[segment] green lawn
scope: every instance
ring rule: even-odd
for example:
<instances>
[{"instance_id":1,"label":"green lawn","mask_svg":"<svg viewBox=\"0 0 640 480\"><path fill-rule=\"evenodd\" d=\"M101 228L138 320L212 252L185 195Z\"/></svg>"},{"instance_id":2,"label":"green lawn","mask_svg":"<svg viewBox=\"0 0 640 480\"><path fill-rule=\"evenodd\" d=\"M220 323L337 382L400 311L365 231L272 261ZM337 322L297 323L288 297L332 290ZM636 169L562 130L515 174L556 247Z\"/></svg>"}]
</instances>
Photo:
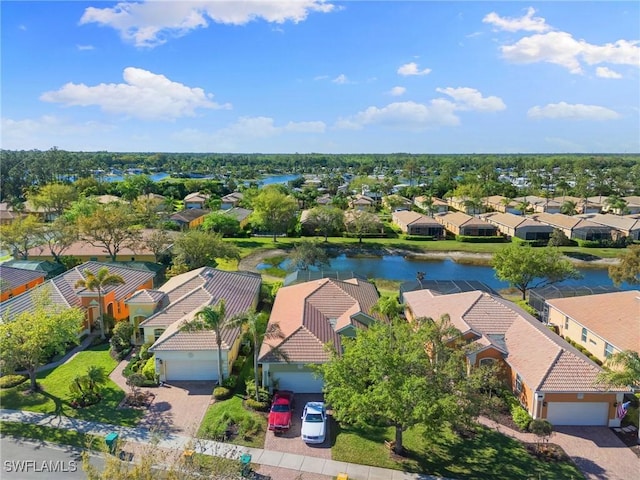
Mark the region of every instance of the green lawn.
<instances>
[{"instance_id":1,"label":"green lawn","mask_svg":"<svg viewBox=\"0 0 640 480\"><path fill-rule=\"evenodd\" d=\"M332 452L332 460L366 464L379 467L418 472L426 472L433 475L461 479L478 479L507 480L537 478L550 479L585 479L574 463L542 462L530 454L520 443L494 431L480 427L474 438L470 440L460 439L450 434L428 437L422 428L410 428L404 435L404 444L409 453L407 458L403 460L393 459L388 448L384 445L384 440L392 440L394 436L394 428L359 428L336 427L336 437Z\"/></svg>"},{"instance_id":2,"label":"green lawn","mask_svg":"<svg viewBox=\"0 0 640 480\"><path fill-rule=\"evenodd\" d=\"M78 353L72 360L54 369L41 372L37 375L37 380L42 389L39 393L25 394L30 385L28 381L14 388L0 390L0 402L3 408L21 410L25 410L71 417L94 421L127 426L135 426L142 415L141 411L129 409L116 409L126 393L109 379L102 389L102 400L97 404L86 408L76 409L71 407L69 397L69 384L76 376L84 373L88 366L101 366L108 375L119 363L108 354L109 344L104 344Z\"/></svg>"}]
</instances>

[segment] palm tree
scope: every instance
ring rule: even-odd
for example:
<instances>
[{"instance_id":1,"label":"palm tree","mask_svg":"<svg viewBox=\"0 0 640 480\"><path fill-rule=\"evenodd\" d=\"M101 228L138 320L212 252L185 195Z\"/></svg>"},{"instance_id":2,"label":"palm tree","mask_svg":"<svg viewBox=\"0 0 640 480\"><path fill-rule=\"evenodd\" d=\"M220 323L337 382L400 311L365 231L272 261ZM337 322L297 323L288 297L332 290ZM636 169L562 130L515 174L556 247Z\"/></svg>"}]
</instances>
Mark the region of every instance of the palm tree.
<instances>
[{"instance_id":1,"label":"palm tree","mask_svg":"<svg viewBox=\"0 0 640 480\"><path fill-rule=\"evenodd\" d=\"M214 332L216 336L216 340L218 360L217 364L218 376L218 384L221 385L223 380L222 361L222 330L227 327L229 321L226 317L225 299L221 299L216 305L209 305L197 312L194 320L187 323L182 326L181 330L191 331L200 330L209 330Z\"/></svg>"},{"instance_id":2,"label":"palm tree","mask_svg":"<svg viewBox=\"0 0 640 480\"><path fill-rule=\"evenodd\" d=\"M269 340L282 339L285 337L277 322L268 322L264 328L266 319L264 314L251 311L235 317L229 321L229 326L234 327L241 327L246 335L250 337L253 344L254 356L254 371L255 391L256 401L260 401L258 389L259 382L258 369L258 359L261 346L264 340ZM276 347L272 347L270 352L287 361L287 355Z\"/></svg>"},{"instance_id":3,"label":"palm tree","mask_svg":"<svg viewBox=\"0 0 640 480\"><path fill-rule=\"evenodd\" d=\"M640 353L630 350L626 350L614 354L607 359L605 363L606 370L602 371L598 377L598 380L608 386L615 387L626 386L637 389L640 385ZM638 435L638 443L640 443L640 429Z\"/></svg>"},{"instance_id":4,"label":"palm tree","mask_svg":"<svg viewBox=\"0 0 640 480\"><path fill-rule=\"evenodd\" d=\"M106 287L121 285L125 283L124 279L119 275L110 273L107 267L101 267L96 274L95 274L89 270L84 270L84 278L78 280L75 284L75 288L85 288L90 291L98 293L99 322L101 331L101 339L106 339L105 332L103 314L103 294Z\"/></svg>"},{"instance_id":5,"label":"palm tree","mask_svg":"<svg viewBox=\"0 0 640 480\"><path fill-rule=\"evenodd\" d=\"M392 296L381 296L375 304L370 308L370 313L377 313L381 314L390 319L398 319L404 311L405 305L400 303L397 295ZM422 273L418 271L418 279L420 273Z\"/></svg>"},{"instance_id":6,"label":"palm tree","mask_svg":"<svg viewBox=\"0 0 640 480\"><path fill-rule=\"evenodd\" d=\"M571 216L576 215L577 211L577 204L575 201L567 200L561 205L560 212L563 214Z\"/></svg>"}]
</instances>

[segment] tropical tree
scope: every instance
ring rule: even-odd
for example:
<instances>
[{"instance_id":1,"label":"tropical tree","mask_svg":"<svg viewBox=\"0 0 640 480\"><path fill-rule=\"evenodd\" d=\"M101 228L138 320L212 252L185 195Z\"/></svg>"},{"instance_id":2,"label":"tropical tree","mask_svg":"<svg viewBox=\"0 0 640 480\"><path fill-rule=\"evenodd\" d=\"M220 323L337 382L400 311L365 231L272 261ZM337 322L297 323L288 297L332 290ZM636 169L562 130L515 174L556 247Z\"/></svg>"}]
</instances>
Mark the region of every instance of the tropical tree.
<instances>
[{"instance_id":1,"label":"tropical tree","mask_svg":"<svg viewBox=\"0 0 640 480\"><path fill-rule=\"evenodd\" d=\"M223 240L222 235L196 230L189 230L176 237L173 245L174 261L174 265L184 266L184 272L205 266L209 266L213 267L217 266L216 258L235 259L239 259L239 250L237 246L232 243Z\"/></svg>"},{"instance_id":2,"label":"tropical tree","mask_svg":"<svg viewBox=\"0 0 640 480\"><path fill-rule=\"evenodd\" d=\"M310 240L303 240L296 244L292 252L289 256L290 265L290 269L295 270L307 270L311 267L319 267L330 264L329 258L325 250L316 241Z\"/></svg>"},{"instance_id":3,"label":"tropical tree","mask_svg":"<svg viewBox=\"0 0 640 480\"><path fill-rule=\"evenodd\" d=\"M117 203L112 203L104 205L100 205L90 216L83 216L78 219L78 223L82 236L87 242L96 247L102 247L110 256L112 261L116 261L118 253L125 247L135 250L141 239L140 229L136 228L137 218L130 206Z\"/></svg>"},{"instance_id":4,"label":"tropical tree","mask_svg":"<svg viewBox=\"0 0 640 480\"><path fill-rule=\"evenodd\" d=\"M0 226L0 245L4 249L8 250L15 256L24 260L28 259L29 250L38 245L41 241L41 237L42 225L35 216L31 215L26 217L15 219L12 223Z\"/></svg>"},{"instance_id":5,"label":"tropical tree","mask_svg":"<svg viewBox=\"0 0 640 480\"><path fill-rule=\"evenodd\" d=\"M574 201L570 200L566 200L566 201L562 203L560 210L561 213L567 215L572 216L577 214L577 203Z\"/></svg>"},{"instance_id":6,"label":"tropical tree","mask_svg":"<svg viewBox=\"0 0 640 480\"><path fill-rule=\"evenodd\" d=\"M626 251L619 256L620 262L616 265L611 265L608 270L609 276L617 287L624 282L631 284L640 284L640 245L631 245L627 247Z\"/></svg>"},{"instance_id":7,"label":"tropical tree","mask_svg":"<svg viewBox=\"0 0 640 480\"><path fill-rule=\"evenodd\" d=\"M56 216L62 215L67 208L78 198L78 193L73 185L57 183L45 184L36 192L27 194L28 201L36 208L41 208L48 214Z\"/></svg>"},{"instance_id":8,"label":"tropical tree","mask_svg":"<svg viewBox=\"0 0 640 480\"><path fill-rule=\"evenodd\" d=\"M224 236L234 236L240 232L240 222L232 216L221 212L212 212L206 216L202 225L202 230L210 232L218 233Z\"/></svg>"},{"instance_id":9,"label":"tropical tree","mask_svg":"<svg viewBox=\"0 0 640 480\"><path fill-rule=\"evenodd\" d=\"M371 308L371 313L379 313L383 315L387 318L394 320L399 319L404 311L404 304L399 303L399 299L397 295L385 295L380 297L377 301Z\"/></svg>"},{"instance_id":10,"label":"tropical tree","mask_svg":"<svg viewBox=\"0 0 640 480\"><path fill-rule=\"evenodd\" d=\"M216 305L210 305L206 306L196 313L195 317L192 321L185 323L182 327L182 331L188 331L209 330L215 332L218 359L217 366L217 375L218 384L222 384L223 379L222 358L222 334L224 329L228 328L229 324L229 320L226 315L226 308L224 299L220 299Z\"/></svg>"},{"instance_id":11,"label":"tropical tree","mask_svg":"<svg viewBox=\"0 0 640 480\"><path fill-rule=\"evenodd\" d=\"M49 288L43 287L33 291L34 301L34 308L14 316L8 315L0 325L0 350L2 354L3 367L8 371L12 371L19 367L25 369L30 379L30 392L37 392L36 373L38 368L52 356L58 354L63 354L69 344L78 344L78 335L85 317L83 311L76 307L68 308L53 304L51 300Z\"/></svg>"},{"instance_id":12,"label":"tropical tree","mask_svg":"<svg viewBox=\"0 0 640 480\"><path fill-rule=\"evenodd\" d=\"M100 387L107 382L108 377L103 368L94 365L88 367L86 373L82 375L78 375L74 378L69 386L70 391L74 400L80 403L82 406L94 403L98 401L100 397Z\"/></svg>"},{"instance_id":13,"label":"tropical tree","mask_svg":"<svg viewBox=\"0 0 640 480\"><path fill-rule=\"evenodd\" d=\"M283 193L275 186L269 186L264 188L253 198L252 203L254 211L252 215L252 223L256 226L272 233L274 242L277 242L277 236L281 233L285 232L295 219L298 208L297 202L294 198Z\"/></svg>"},{"instance_id":14,"label":"tropical tree","mask_svg":"<svg viewBox=\"0 0 640 480\"><path fill-rule=\"evenodd\" d=\"M528 289L540 287L556 283L568 279L576 279L582 277L568 259L564 258L561 252L555 247L535 248L528 245L513 244L496 252L493 258L493 266L497 276L500 280L508 282L522 293L522 299L525 300Z\"/></svg>"},{"instance_id":15,"label":"tropical tree","mask_svg":"<svg viewBox=\"0 0 640 480\"><path fill-rule=\"evenodd\" d=\"M365 234L377 232L380 227L380 221L377 215L371 212L354 210L350 212L350 214L346 222L346 226L347 230L357 235L360 244L362 243L362 239Z\"/></svg>"},{"instance_id":16,"label":"tropical tree","mask_svg":"<svg viewBox=\"0 0 640 480\"><path fill-rule=\"evenodd\" d=\"M119 275L110 273L108 267L102 267L95 273L87 269L84 270L84 278L78 280L75 284L75 288L85 288L92 292L97 292L98 297L99 322L101 334L101 340L106 338L105 334L103 306L103 295L107 287L121 285L125 283L124 279Z\"/></svg>"},{"instance_id":17,"label":"tropical tree","mask_svg":"<svg viewBox=\"0 0 640 480\"><path fill-rule=\"evenodd\" d=\"M261 346L264 340L274 340L283 339L284 335L278 322L268 322L267 314L251 311L233 318L228 323L229 327L241 327L245 335L251 339L253 350L255 393L255 400L260 401L258 387L260 383L259 375L258 360ZM286 354L277 348L271 348L271 352L280 358L286 359Z\"/></svg>"},{"instance_id":18,"label":"tropical tree","mask_svg":"<svg viewBox=\"0 0 640 480\"><path fill-rule=\"evenodd\" d=\"M70 222L64 215L56 218L53 222L44 224L39 232L41 242L40 249L48 248L49 252L52 256L55 262L62 263L62 257L65 251L69 249L73 243L77 241L79 236L78 226L74 222Z\"/></svg>"},{"instance_id":19,"label":"tropical tree","mask_svg":"<svg viewBox=\"0 0 640 480\"><path fill-rule=\"evenodd\" d=\"M324 241L328 242L328 236L333 233L338 232L344 229L344 211L336 207L328 206L316 207L309 211L308 220L324 237Z\"/></svg>"},{"instance_id":20,"label":"tropical tree","mask_svg":"<svg viewBox=\"0 0 640 480\"><path fill-rule=\"evenodd\" d=\"M163 258L167 253L168 248L173 244L173 240L170 234L166 230L155 229L148 235L146 235L143 242L146 248L153 253L156 262L161 262Z\"/></svg>"},{"instance_id":21,"label":"tropical tree","mask_svg":"<svg viewBox=\"0 0 640 480\"><path fill-rule=\"evenodd\" d=\"M522 215L526 215L526 212L529 210L530 206L530 202L529 202L525 199L518 203L516 207L517 210L521 212Z\"/></svg>"}]
</instances>

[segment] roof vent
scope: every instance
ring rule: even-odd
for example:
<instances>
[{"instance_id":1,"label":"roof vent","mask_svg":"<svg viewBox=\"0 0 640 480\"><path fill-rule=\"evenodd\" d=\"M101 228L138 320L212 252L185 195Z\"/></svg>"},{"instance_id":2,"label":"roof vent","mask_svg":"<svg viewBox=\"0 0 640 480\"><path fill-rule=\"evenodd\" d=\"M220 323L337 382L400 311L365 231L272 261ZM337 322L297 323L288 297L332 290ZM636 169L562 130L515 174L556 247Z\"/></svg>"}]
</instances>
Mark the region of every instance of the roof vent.
<instances>
[{"instance_id":1,"label":"roof vent","mask_svg":"<svg viewBox=\"0 0 640 480\"><path fill-rule=\"evenodd\" d=\"M337 323L337 318L329 318L329 322L334 331Z\"/></svg>"}]
</instances>

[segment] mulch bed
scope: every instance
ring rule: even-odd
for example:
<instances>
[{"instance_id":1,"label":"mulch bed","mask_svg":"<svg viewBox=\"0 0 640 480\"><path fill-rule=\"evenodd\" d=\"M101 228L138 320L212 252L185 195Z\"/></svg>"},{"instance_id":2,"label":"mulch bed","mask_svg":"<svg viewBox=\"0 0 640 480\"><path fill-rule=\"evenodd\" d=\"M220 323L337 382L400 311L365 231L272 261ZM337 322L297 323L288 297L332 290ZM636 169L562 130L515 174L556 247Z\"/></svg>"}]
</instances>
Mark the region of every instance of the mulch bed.
<instances>
[{"instance_id":1,"label":"mulch bed","mask_svg":"<svg viewBox=\"0 0 640 480\"><path fill-rule=\"evenodd\" d=\"M139 392L134 398L131 394L127 394L118 407L119 408L130 408L142 410L145 410L149 408L153 402L155 398L155 394L149 391L144 392Z\"/></svg>"}]
</instances>

